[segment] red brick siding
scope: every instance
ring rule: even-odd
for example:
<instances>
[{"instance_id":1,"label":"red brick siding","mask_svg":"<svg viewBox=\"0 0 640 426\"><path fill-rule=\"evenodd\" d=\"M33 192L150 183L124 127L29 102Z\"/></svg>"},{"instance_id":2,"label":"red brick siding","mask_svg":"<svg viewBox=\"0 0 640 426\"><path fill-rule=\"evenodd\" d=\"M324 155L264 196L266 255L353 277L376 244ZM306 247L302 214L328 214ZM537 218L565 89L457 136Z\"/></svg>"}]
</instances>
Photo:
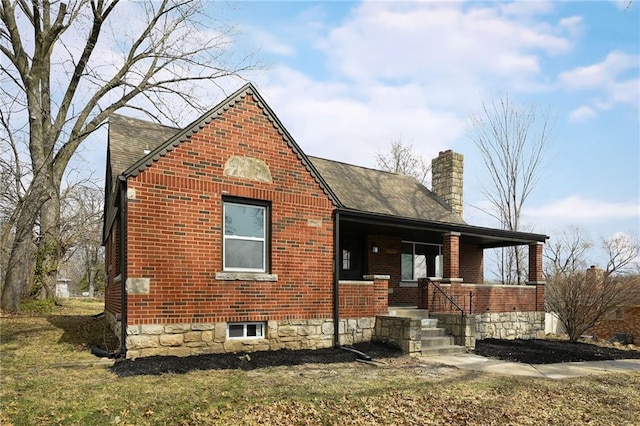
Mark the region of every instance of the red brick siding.
<instances>
[{"instance_id":1,"label":"red brick siding","mask_svg":"<svg viewBox=\"0 0 640 426\"><path fill-rule=\"evenodd\" d=\"M370 317L387 312L387 280L376 279L372 282L363 281L361 282L351 282L341 281L339 285L340 287L340 318L353 318Z\"/></svg>"},{"instance_id":2,"label":"red brick siding","mask_svg":"<svg viewBox=\"0 0 640 426\"><path fill-rule=\"evenodd\" d=\"M620 317L613 319L606 319L602 321L595 327L587 331L586 334L594 335L602 339L609 339L616 333L623 333L632 334L634 341L633 343L637 345L640 343L640 306L624 306L619 308Z\"/></svg>"},{"instance_id":3,"label":"red brick siding","mask_svg":"<svg viewBox=\"0 0 640 426\"><path fill-rule=\"evenodd\" d=\"M475 245L465 244L460 244L460 259L459 263L460 271L460 278L462 278L464 283L470 283L481 284L484 282L483 269L484 269L483 262L483 249Z\"/></svg>"},{"instance_id":4,"label":"red brick siding","mask_svg":"<svg viewBox=\"0 0 640 426\"><path fill-rule=\"evenodd\" d=\"M279 320L288 319L332 318L333 236L332 203L258 106L247 96L150 167L129 181L128 186L136 192L135 200L128 200L128 277L150 277L150 295L128 295L128 324ZM271 262L270 273L278 275L278 282L216 281L215 274L222 271L222 200L225 195L271 202ZM257 182L223 175L224 164L233 155L259 158L269 166L273 183ZM322 227L312 226L322 222Z\"/></svg>"},{"instance_id":5,"label":"red brick siding","mask_svg":"<svg viewBox=\"0 0 640 426\"><path fill-rule=\"evenodd\" d=\"M543 264L542 260L543 252L543 243L535 243L529 245L529 267L528 280L532 282L544 281L543 274Z\"/></svg>"},{"instance_id":6,"label":"red brick siding","mask_svg":"<svg viewBox=\"0 0 640 426\"><path fill-rule=\"evenodd\" d=\"M517 312L543 312L544 286L509 286L464 284L453 282L451 284L439 285L441 289L462 308L468 313L478 314L482 313ZM427 304L426 308L434 312L445 313L456 313L456 311L439 292L435 291L432 284L429 284ZM474 294L470 300L470 293Z\"/></svg>"},{"instance_id":7,"label":"red brick siding","mask_svg":"<svg viewBox=\"0 0 640 426\"><path fill-rule=\"evenodd\" d=\"M388 305L417 305L418 289L411 287L400 287L401 276L401 264L402 242L402 238L378 235L370 235L367 239L367 247L372 247L374 242L379 248L378 254L368 250L368 270L367 274L376 275L390 275L389 287L393 292L388 294Z\"/></svg>"},{"instance_id":8,"label":"red brick siding","mask_svg":"<svg viewBox=\"0 0 640 426\"><path fill-rule=\"evenodd\" d=\"M443 274L444 278L460 278L459 255L460 255L459 240L460 236L459 233L452 232L444 235L443 238L443 247L442 251L443 255Z\"/></svg>"}]
</instances>

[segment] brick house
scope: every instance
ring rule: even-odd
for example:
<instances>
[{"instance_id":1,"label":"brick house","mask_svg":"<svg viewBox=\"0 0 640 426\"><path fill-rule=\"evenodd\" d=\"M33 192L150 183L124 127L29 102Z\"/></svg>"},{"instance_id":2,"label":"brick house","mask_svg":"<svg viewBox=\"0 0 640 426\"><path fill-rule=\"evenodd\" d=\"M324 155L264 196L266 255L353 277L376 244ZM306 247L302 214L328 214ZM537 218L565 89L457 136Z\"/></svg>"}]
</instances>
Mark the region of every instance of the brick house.
<instances>
[{"instance_id":1,"label":"brick house","mask_svg":"<svg viewBox=\"0 0 640 426\"><path fill-rule=\"evenodd\" d=\"M600 339L611 340L617 340L640 345L640 277L636 276L629 276L620 278L627 288L623 290L626 296L624 301L612 312L600 320L596 326L586 331L585 334L595 336ZM591 267L587 272L593 271L594 267Z\"/></svg>"},{"instance_id":2,"label":"brick house","mask_svg":"<svg viewBox=\"0 0 640 426\"><path fill-rule=\"evenodd\" d=\"M462 156L447 150L433 161L434 193L428 190L413 178L305 155L251 83L246 85L182 130L113 114L109 122L103 241L106 248L107 283L105 293L105 313L122 341L118 356L135 357L161 354L184 355L204 353L326 347L372 340L392 340L383 320L402 306L427 308L447 323L447 316L461 314L475 337L526 337L539 332L543 317L542 245L548 236L467 225L462 218ZM526 244L529 248L529 282L523 286L492 286L483 284L483 249ZM457 306L437 304L445 295ZM525 325L504 328L519 321Z\"/></svg>"}]
</instances>

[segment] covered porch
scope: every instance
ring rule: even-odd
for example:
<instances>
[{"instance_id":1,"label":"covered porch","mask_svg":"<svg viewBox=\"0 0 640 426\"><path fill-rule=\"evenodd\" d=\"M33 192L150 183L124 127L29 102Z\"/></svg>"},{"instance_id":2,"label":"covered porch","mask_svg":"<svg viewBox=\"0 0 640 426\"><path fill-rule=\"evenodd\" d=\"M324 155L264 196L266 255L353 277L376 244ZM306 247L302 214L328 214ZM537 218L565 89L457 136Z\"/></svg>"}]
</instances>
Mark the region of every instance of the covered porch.
<instances>
[{"instance_id":1,"label":"covered porch","mask_svg":"<svg viewBox=\"0 0 640 426\"><path fill-rule=\"evenodd\" d=\"M336 269L339 274L339 287L345 290L360 280L382 277L387 278L387 307L376 306L377 324L383 324L375 334L382 332L410 352L417 350L424 352L425 321L418 320L409 313L404 323L393 319L400 312L408 312L406 308L415 308L431 319L431 327L443 327L454 337L456 345L474 347L476 339L492 337L505 338L535 338L544 326L540 319L544 314L544 282L542 276L542 250L546 235L516 232L474 226L392 217L362 212L341 210L336 213ZM484 252L488 249L520 245L528 246L528 279L525 285L498 285L484 283ZM393 324L400 328L393 331Z\"/></svg>"},{"instance_id":2,"label":"covered porch","mask_svg":"<svg viewBox=\"0 0 640 426\"><path fill-rule=\"evenodd\" d=\"M338 246L336 262L340 280L362 280L365 275L389 275L388 306L413 306L432 310L447 311L451 309L442 304L433 283L450 295L454 302L469 313L476 312L530 311L543 310L544 288L542 273L542 250L546 235L507 231L461 224L455 224L385 216L376 214L342 210L336 212L336 239ZM507 286L486 284L484 280L484 251L488 249L521 245L528 246L528 279L525 286ZM422 285L420 279L430 278Z\"/></svg>"}]
</instances>

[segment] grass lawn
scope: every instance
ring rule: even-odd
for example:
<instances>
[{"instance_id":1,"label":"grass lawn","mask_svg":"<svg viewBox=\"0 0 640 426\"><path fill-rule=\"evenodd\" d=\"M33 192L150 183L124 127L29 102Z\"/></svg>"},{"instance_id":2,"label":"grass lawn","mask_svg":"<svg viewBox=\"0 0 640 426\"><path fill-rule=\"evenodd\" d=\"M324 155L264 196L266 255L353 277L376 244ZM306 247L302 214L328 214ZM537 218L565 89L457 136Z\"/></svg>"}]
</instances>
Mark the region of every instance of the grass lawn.
<instances>
[{"instance_id":1,"label":"grass lawn","mask_svg":"<svg viewBox=\"0 0 640 426\"><path fill-rule=\"evenodd\" d=\"M256 424L279 425L405 425L442 424L465 425L536 425L547 424L570 425L584 424L607 425L638 424L640 409L640 373L620 373L557 381L524 377L507 377L454 369L433 364L420 363L408 357L387 360L387 366L375 367L361 363L317 364L249 370L213 370L155 376L118 377L89 353L89 346L104 339L104 320L90 317L102 310L102 302L69 301L52 313L42 316L3 316L0 320L0 354L1 360L0 425L39 425L43 424L80 425L252 425Z\"/></svg>"}]
</instances>

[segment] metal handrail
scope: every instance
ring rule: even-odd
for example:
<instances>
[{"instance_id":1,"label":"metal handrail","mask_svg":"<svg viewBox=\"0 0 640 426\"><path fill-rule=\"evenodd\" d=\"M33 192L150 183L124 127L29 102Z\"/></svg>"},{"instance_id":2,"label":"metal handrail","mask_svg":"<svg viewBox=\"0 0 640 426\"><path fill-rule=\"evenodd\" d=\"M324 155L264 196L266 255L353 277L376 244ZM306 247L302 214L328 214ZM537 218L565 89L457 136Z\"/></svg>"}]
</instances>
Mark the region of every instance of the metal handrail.
<instances>
[{"instance_id":1,"label":"metal handrail","mask_svg":"<svg viewBox=\"0 0 640 426\"><path fill-rule=\"evenodd\" d=\"M461 312L461 317L467 316L465 310L458 305L438 284L433 281L429 279L427 279L427 283L433 284L434 288L448 300L452 306L456 308L457 310ZM428 286L427 288L427 298L428 296ZM428 307L428 302L427 305Z\"/></svg>"},{"instance_id":2,"label":"metal handrail","mask_svg":"<svg viewBox=\"0 0 640 426\"><path fill-rule=\"evenodd\" d=\"M433 284L434 288L449 301L450 305L454 307L460 312L460 336L462 345L465 346L466 335L465 331L466 329L466 325L464 319L466 315L465 310L458 305L438 284L431 280L427 278L426 295L426 308L429 309L429 284ZM474 293L470 292L470 306L472 301L473 294ZM435 303L435 296L433 300ZM471 311L471 305L470 308Z\"/></svg>"}]
</instances>

